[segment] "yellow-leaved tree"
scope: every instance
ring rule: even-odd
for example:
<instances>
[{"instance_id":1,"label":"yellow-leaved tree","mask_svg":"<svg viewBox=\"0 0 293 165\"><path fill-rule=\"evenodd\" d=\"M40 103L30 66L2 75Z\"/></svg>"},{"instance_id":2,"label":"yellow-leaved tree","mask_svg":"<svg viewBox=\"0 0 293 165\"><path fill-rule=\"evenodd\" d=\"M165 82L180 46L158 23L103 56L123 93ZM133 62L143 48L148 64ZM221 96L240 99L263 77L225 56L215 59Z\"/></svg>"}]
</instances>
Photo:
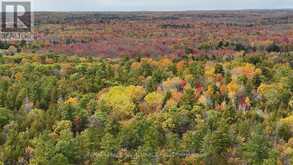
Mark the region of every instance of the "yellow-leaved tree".
<instances>
[{"instance_id":1,"label":"yellow-leaved tree","mask_svg":"<svg viewBox=\"0 0 293 165\"><path fill-rule=\"evenodd\" d=\"M145 101L149 109L150 112L151 110L151 112L160 110L162 107L164 96L161 92L151 92L153 93L149 93L145 98Z\"/></svg>"},{"instance_id":2,"label":"yellow-leaved tree","mask_svg":"<svg viewBox=\"0 0 293 165\"><path fill-rule=\"evenodd\" d=\"M145 94L145 91L143 87L137 86L127 86L129 87L121 86L116 86L109 89L109 90L98 97L98 102L103 104L106 106L111 108L115 114L119 114L121 118L126 118L124 117L130 116L135 108L135 103L143 98Z\"/></svg>"},{"instance_id":3,"label":"yellow-leaved tree","mask_svg":"<svg viewBox=\"0 0 293 165\"><path fill-rule=\"evenodd\" d=\"M257 93L258 91L258 93L264 101L266 108L265 107L266 111L270 106L270 109L276 109L282 100L282 97L285 90L286 92L286 89L282 83L264 84L263 82L258 88Z\"/></svg>"}]
</instances>

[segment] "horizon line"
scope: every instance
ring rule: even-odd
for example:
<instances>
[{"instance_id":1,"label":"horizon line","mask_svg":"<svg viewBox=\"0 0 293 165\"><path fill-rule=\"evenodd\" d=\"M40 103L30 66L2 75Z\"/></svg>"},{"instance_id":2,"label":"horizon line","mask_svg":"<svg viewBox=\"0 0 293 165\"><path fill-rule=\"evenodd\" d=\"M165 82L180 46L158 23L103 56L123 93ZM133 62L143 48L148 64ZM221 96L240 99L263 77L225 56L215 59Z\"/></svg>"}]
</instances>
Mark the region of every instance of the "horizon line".
<instances>
[{"instance_id":1,"label":"horizon line","mask_svg":"<svg viewBox=\"0 0 293 165\"><path fill-rule=\"evenodd\" d=\"M245 9L204 9L186 10L32 10L32 12L193 12L210 11L259 11L278 11L282 10L283 11L289 10L293 10L293 8L249 8Z\"/></svg>"}]
</instances>

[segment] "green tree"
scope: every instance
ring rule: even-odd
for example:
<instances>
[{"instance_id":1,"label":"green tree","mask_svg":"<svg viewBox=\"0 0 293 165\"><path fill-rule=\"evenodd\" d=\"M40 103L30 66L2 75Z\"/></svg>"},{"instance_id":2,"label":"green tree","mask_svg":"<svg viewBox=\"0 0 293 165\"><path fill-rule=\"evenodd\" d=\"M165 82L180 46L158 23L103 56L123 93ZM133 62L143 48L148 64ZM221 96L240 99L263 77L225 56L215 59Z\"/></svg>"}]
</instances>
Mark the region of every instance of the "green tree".
<instances>
[{"instance_id":1,"label":"green tree","mask_svg":"<svg viewBox=\"0 0 293 165\"><path fill-rule=\"evenodd\" d=\"M250 163L252 164L259 165L263 164L264 160L269 158L269 154L272 149L269 141L264 134L261 127L259 126L258 126L255 131L256 132L253 132L247 143L242 146L243 155L246 160Z\"/></svg>"},{"instance_id":2,"label":"green tree","mask_svg":"<svg viewBox=\"0 0 293 165\"><path fill-rule=\"evenodd\" d=\"M0 128L1 128L7 124L13 119L13 115L11 111L5 108L1 108L0 106Z\"/></svg>"}]
</instances>

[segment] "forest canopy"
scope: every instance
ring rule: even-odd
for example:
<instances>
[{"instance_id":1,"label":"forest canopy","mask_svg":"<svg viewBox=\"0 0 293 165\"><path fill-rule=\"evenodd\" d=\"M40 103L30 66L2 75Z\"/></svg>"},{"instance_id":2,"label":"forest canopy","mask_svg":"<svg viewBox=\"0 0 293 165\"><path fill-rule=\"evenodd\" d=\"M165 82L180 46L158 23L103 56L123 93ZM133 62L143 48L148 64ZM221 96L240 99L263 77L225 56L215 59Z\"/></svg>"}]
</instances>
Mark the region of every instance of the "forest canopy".
<instances>
[{"instance_id":1,"label":"forest canopy","mask_svg":"<svg viewBox=\"0 0 293 165\"><path fill-rule=\"evenodd\" d=\"M136 164L168 163L183 164L288 164L293 163L293 94L293 68L288 61L292 61L292 54L249 55L235 56L228 58L222 57L206 58L190 56L186 56L182 58L168 58L164 57L152 58L121 58L111 59L87 57L63 56L50 53L46 55L28 54L20 54L13 56L0 56L0 132L0 159L3 164L123 164L131 163Z\"/></svg>"}]
</instances>

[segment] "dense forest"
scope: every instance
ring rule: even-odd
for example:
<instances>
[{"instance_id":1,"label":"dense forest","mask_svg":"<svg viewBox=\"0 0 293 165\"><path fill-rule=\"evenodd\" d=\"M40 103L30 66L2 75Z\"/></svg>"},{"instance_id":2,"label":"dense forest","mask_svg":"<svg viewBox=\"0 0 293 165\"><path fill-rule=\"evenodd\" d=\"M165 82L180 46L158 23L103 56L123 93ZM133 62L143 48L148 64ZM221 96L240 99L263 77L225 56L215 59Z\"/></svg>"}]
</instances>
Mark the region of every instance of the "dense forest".
<instances>
[{"instance_id":1,"label":"dense forest","mask_svg":"<svg viewBox=\"0 0 293 165\"><path fill-rule=\"evenodd\" d=\"M199 57L187 56L172 59L167 57L149 58L121 58L111 59L87 57L60 56L52 54L41 55L27 54L20 54L13 56L1 56L0 61L0 106L0 159L4 165L23 164L47 164L54 165L77 164L230 164L293 164L293 94L293 77L292 54L276 54L210 58L205 56Z\"/></svg>"},{"instance_id":2,"label":"dense forest","mask_svg":"<svg viewBox=\"0 0 293 165\"><path fill-rule=\"evenodd\" d=\"M149 57L155 57L165 55L174 57L189 54L196 56L230 56L240 51L244 51L247 53L258 51L277 51L288 52L293 51L293 10L264 10L246 11L242 11L178 12L153 12L105 13L101 12L69 13L35 13L34 40L30 42L15 42L9 43L16 48L1 54L10 54L16 50L21 51L36 52L41 54L51 52L59 54L68 55L108 57L114 58L118 56L125 56L134 57L138 56ZM8 49L9 45L0 42L0 54L2 49Z\"/></svg>"},{"instance_id":3,"label":"dense forest","mask_svg":"<svg viewBox=\"0 0 293 165\"><path fill-rule=\"evenodd\" d=\"M35 13L35 25L34 29L35 41L0 41L0 165L114 165L123 164L152 165L293 165L293 10L255 11L165 12L109 13Z\"/></svg>"}]
</instances>

